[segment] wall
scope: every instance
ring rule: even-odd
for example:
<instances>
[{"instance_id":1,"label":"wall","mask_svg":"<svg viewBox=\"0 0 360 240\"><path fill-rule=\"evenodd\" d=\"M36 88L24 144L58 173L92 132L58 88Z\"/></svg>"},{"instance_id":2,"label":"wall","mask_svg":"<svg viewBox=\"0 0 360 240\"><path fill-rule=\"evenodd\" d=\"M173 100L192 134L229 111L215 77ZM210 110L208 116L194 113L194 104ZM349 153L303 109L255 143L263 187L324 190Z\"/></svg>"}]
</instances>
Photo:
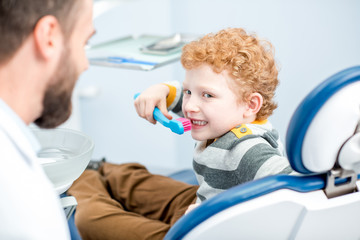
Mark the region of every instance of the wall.
<instances>
[{"instance_id":1,"label":"wall","mask_svg":"<svg viewBox=\"0 0 360 240\"><path fill-rule=\"evenodd\" d=\"M191 167L192 151L194 143L189 134L185 134L181 136L173 134L167 129L159 125L155 126L138 117L133 106L133 97L136 92L142 91L151 85L165 81L182 80L174 75L174 68L180 68L179 63L175 63L149 72L92 66L82 75L76 87L76 92L80 99L79 106L76 111L80 114L80 129L92 137L95 142L93 158L98 159L104 157L110 162L120 163L137 161L144 164L154 171L166 172L174 169ZM94 24L97 31L96 35L91 39L90 43L94 44L123 37L129 35L138 36L144 34L153 34L166 36L172 34L171 7L171 2L166 0L147 1L143 0L135 0L133 1L125 1L94 20ZM98 94L85 94L89 89L98 91Z\"/></svg>"},{"instance_id":2,"label":"wall","mask_svg":"<svg viewBox=\"0 0 360 240\"><path fill-rule=\"evenodd\" d=\"M338 71L351 66L360 64L360 8L360 1L352 0L304 0L298 1L272 0L268 1L264 0L241 1L231 0L214 0L210 1L202 0L172 1L172 17L175 31L203 33L214 32L227 27L242 27L250 31L256 32L259 36L272 42L275 48L275 55L281 70L279 75L280 83L276 97L279 107L272 118L272 122L277 127L284 138L289 120L296 107L307 93L319 83Z\"/></svg>"},{"instance_id":3,"label":"wall","mask_svg":"<svg viewBox=\"0 0 360 240\"><path fill-rule=\"evenodd\" d=\"M276 58L280 67L280 84L276 96L279 107L271 118L274 125L278 128L282 138L285 138L286 130L290 117L301 100L312 88L331 75L345 68L360 64L360 14L360 1L352 0L305 0L297 1L275 0L270 1L262 0L245 1L241 0L146 0L126 1L95 20L97 34L91 42L95 43L128 35L152 34L167 35L177 32L204 34L228 27L241 27L271 41L275 47ZM137 117L133 105L132 95L155 83L171 80L182 80L185 74L178 62L150 72L143 72L92 66L79 80L76 91L81 91L89 86L94 86L100 89L100 94L94 98L82 98L80 102L81 122L82 130L92 136L96 145L94 158L106 157L113 162L138 161L155 168L182 168L191 166L191 156L194 143L189 135L177 136L160 126L154 126Z\"/></svg>"}]
</instances>

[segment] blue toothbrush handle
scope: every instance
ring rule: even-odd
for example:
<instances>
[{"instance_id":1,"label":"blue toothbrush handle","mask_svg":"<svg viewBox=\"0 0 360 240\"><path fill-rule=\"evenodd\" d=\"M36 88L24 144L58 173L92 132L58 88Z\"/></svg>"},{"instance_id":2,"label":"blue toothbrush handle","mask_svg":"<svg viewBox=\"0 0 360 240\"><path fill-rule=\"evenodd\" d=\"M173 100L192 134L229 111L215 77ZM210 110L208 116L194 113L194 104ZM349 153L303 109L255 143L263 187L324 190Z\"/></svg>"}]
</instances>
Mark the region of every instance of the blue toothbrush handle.
<instances>
[{"instance_id":1,"label":"blue toothbrush handle","mask_svg":"<svg viewBox=\"0 0 360 240\"><path fill-rule=\"evenodd\" d=\"M184 132L184 128L181 122L174 120L170 120L164 116L162 112L156 107L155 108L153 112L153 118L164 126L168 128L173 132L179 134L183 134ZM141 94L139 93L138 93L134 95L134 99L135 99Z\"/></svg>"},{"instance_id":2,"label":"blue toothbrush handle","mask_svg":"<svg viewBox=\"0 0 360 240\"><path fill-rule=\"evenodd\" d=\"M162 112L156 107L155 108L153 112L153 118L157 121L159 122L166 127L170 128L170 120L164 116Z\"/></svg>"},{"instance_id":3,"label":"blue toothbrush handle","mask_svg":"<svg viewBox=\"0 0 360 240\"><path fill-rule=\"evenodd\" d=\"M162 112L156 107L155 108L153 114L154 119L159 122L164 126L168 128L173 132L179 134L183 134L184 132L184 128L181 122L180 122L176 120L170 120L164 116Z\"/></svg>"}]
</instances>

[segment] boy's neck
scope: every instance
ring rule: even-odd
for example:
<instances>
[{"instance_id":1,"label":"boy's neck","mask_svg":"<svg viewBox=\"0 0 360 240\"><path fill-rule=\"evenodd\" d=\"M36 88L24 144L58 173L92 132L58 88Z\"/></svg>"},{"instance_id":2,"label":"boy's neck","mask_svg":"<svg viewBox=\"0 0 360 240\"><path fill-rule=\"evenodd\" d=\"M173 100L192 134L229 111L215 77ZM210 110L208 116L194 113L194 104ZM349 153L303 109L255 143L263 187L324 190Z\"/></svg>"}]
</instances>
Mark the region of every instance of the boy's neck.
<instances>
[{"instance_id":1,"label":"boy's neck","mask_svg":"<svg viewBox=\"0 0 360 240\"><path fill-rule=\"evenodd\" d=\"M209 139L208 141L207 139L206 146L207 147L215 141L215 139Z\"/></svg>"}]
</instances>

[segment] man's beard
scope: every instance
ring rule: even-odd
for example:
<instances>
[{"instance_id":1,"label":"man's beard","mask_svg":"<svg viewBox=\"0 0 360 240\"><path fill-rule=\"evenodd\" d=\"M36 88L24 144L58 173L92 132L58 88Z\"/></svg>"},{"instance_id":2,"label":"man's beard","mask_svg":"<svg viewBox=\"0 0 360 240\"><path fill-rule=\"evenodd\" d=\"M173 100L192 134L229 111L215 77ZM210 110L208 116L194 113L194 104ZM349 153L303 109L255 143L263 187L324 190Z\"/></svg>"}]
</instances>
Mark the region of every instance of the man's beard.
<instances>
[{"instance_id":1,"label":"man's beard","mask_svg":"<svg viewBox=\"0 0 360 240\"><path fill-rule=\"evenodd\" d=\"M72 104L71 100L72 94L77 77L76 71L74 65L69 59L70 53L69 51L64 51L52 80L53 84L49 85L45 93L43 104L43 111L40 117L36 119L34 123L41 128L54 128L65 122L69 118L71 114L72 108Z\"/></svg>"}]
</instances>

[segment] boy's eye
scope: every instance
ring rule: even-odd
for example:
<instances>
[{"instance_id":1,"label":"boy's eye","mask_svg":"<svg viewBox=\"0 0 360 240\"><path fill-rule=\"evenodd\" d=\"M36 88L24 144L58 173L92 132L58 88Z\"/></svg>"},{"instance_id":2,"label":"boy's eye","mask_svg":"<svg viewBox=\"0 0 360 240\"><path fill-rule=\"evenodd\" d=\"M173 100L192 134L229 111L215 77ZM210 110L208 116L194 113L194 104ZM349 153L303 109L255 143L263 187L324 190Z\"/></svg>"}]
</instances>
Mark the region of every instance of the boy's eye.
<instances>
[{"instance_id":1,"label":"boy's eye","mask_svg":"<svg viewBox=\"0 0 360 240\"><path fill-rule=\"evenodd\" d=\"M191 91L189 90L184 90L184 94L191 95Z\"/></svg>"},{"instance_id":2,"label":"boy's eye","mask_svg":"<svg viewBox=\"0 0 360 240\"><path fill-rule=\"evenodd\" d=\"M213 96L211 94L205 93L202 95L206 98L212 98Z\"/></svg>"}]
</instances>

